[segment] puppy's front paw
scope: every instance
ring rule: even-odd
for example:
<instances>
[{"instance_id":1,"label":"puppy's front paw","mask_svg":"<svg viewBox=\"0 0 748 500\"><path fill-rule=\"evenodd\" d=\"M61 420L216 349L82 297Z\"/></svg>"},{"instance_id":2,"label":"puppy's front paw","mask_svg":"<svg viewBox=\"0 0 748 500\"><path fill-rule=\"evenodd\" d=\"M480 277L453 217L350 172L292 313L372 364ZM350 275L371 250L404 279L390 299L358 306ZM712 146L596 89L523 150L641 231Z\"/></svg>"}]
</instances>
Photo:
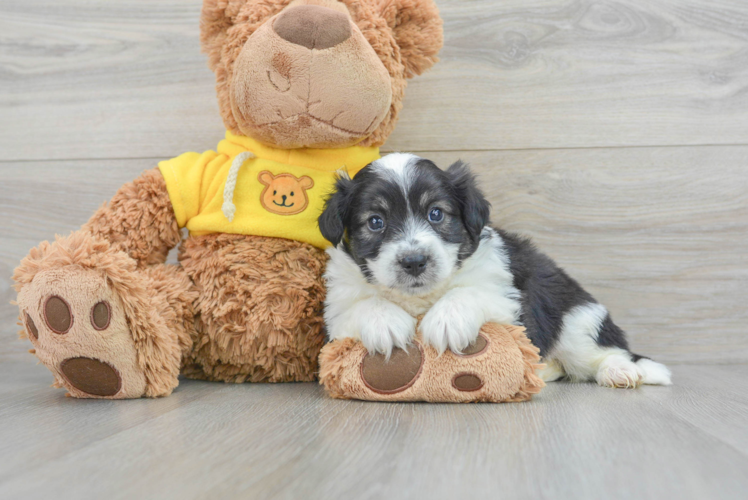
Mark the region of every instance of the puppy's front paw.
<instances>
[{"instance_id":1,"label":"puppy's front paw","mask_svg":"<svg viewBox=\"0 0 748 500\"><path fill-rule=\"evenodd\" d=\"M381 353L389 357L394 346L404 350L414 337L416 326L416 320L401 308L390 302L380 299L373 299L370 304L370 308L358 316L360 336L362 343L370 353Z\"/></svg>"},{"instance_id":2,"label":"puppy's front paw","mask_svg":"<svg viewBox=\"0 0 748 500\"><path fill-rule=\"evenodd\" d=\"M478 314L470 308L460 307L459 303L448 301L443 303L441 299L428 311L421 323L420 328L424 341L432 346L441 354L448 348L454 352L459 353L476 340L483 322L482 315Z\"/></svg>"}]
</instances>

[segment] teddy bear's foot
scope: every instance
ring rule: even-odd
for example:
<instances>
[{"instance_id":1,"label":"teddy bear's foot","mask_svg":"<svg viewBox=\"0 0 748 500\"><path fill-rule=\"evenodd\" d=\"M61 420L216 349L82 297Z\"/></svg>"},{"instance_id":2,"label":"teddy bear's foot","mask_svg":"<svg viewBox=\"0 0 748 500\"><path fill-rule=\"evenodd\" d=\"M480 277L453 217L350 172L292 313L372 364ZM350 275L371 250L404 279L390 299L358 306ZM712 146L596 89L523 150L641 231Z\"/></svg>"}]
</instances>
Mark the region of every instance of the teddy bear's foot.
<instances>
[{"instance_id":1,"label":"teddy bear's foot","mask_svg":"<svg viewBox=\"0 0 748 500\"><path fill-rule=\"evenodd\" d=\"M36 355L54 374L57 386L64 386L72 396L83 398L130 398L143 396L146 384L145 374L138 364L135 343L125 317L120 299L106 284L105 280L97 272L71 268L64 268L39 273L29 288L22 293L18 301L24 323L30 339L34 345Z\"/></svg>"},{"instance_id":2,"label":"teddy bear's foot","mask_svg":"<svg viewBox=\"0 0 748 500\"><path fill-rule=\"evenodd\" d=\"M478 402L503 402L528 400L545 385L535 373L539 362L538 350L530 344L522 327L485 324L476 342L459 355L448 351L440 356L433 347L423 344L419 334L414 342L407 350L395 349L388 361L383 355L370 355L359 341L350 338L334 341L323 348L320 358L320 380L332 397L378 401Z\"/></svg>"},{"instance_id":3,"label":"teddy bear's foot","mask_svg":"<svg viewBox=\"0 0 748 500\"><path fill-rule=\"evenodd\" d=\"M179 283L177 272L163 265L141 271L124 253L111 249L107 243L97 242L87 235L76 233L53 244L44 244L30 254L16 271L16 280L19 284L18 304L21 322L39 360L54 374L56 387L64 387L73 397L119 399L166 395L176 386L182 347L173 319L181 313L177 304L168 305L164 288L171 283L175 289L168 292L174 297L180 297L176 287Z\"/></svg>"}]
</instances>

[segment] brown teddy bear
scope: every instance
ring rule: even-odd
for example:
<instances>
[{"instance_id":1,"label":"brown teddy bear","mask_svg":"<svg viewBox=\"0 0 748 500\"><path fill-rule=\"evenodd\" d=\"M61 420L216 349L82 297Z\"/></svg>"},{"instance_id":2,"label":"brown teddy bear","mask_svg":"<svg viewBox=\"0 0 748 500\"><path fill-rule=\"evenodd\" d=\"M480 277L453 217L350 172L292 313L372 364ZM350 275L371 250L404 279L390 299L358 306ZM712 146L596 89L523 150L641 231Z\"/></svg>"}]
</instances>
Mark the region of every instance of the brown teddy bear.
<instances>
[{"instance_id":1,"label":"brown teddy bear","mask_svg":"<svg viewBox=\"0 0 748 500\"><path fill-rule=\"evenodd\" d=\"M115 399L166 396L177 386L180 373L192 378L237 382L313 381L323 337L321 310L324 293L322 278L327 243L318 231L317 220L338 169L346 169L352 175L379 156L378 148L394 129L408 79L433 65L442 43L442 24L433 0L204 0L200 39L216 77L220 110L228 132L215 151L188 153L162 163L125 186L76 233L35 247L14 272L21 321L39 359L53 372L57 386L66 388L72 396ZM180 243L179 266L165 264L168 251ZM180 229L186 227L191 235L182 241Z\"/></svg>"}]
</instances>

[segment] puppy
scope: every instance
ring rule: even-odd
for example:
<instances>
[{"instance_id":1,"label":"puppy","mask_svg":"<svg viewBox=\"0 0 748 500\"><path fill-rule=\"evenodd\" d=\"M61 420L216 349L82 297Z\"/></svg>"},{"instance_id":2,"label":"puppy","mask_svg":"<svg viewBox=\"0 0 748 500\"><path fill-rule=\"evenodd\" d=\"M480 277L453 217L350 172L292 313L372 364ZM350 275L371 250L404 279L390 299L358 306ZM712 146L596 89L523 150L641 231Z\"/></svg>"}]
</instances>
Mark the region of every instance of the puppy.
<instances>
[{"instance_id":1,"label":"puppy","mask_svg":"<svg viewBox=\"0 0 748 500\"><path fill-rule=\"evenodd\" d=\"M607 310L548 257L536 250L526 238L489 226L489 204L477 187L475 179L467 166L459 161L443 172L431 161L409 154L390 154L366 166L352 179L341 175L318 223L323 236L334 245L328 252L330 259L326 270L327 292L324 315L329 338L358 337L369 351L389 355L394 347L404 348L414 337L417 316L425 315L420 326L423 339L442 353L448 348L457 353L475 341L484 322L524 325L531 340L538 347L547 366L540 375L547 382L564 377L577 381L595 380L604 387L637 387L640 383L670 385L670 372L664 365L630 352L625 334L612 320Z\"/></svg>"}]
</instances>

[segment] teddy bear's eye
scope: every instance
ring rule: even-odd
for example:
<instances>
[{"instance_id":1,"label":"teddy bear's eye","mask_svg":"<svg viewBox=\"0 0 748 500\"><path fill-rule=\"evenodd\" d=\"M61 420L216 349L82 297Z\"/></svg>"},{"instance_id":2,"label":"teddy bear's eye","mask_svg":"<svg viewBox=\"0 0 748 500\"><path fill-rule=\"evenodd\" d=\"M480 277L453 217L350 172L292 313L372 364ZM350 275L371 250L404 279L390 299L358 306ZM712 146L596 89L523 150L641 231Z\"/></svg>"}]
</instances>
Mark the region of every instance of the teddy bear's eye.
<instances>
[{"instance_id":1,"label":"teddy bear's eye","mask_svg":"<svg viewBox=\"0 0 748 500\"><path fill-rule=\"evenodd\" d=\"M291 190L290 196L294 196L294 192L292 191Z\"/></svg>"},{"instance_id":2,"label":"teddy bear's eye","mask_svg":"<svg viewBox=\"0 0 748 500\"><path fill-rule=\"evenodd\" d=\"M273 193L273 195L276 195L277 194L277 190L274 190Z\"/></svg>"}]
</instances>

